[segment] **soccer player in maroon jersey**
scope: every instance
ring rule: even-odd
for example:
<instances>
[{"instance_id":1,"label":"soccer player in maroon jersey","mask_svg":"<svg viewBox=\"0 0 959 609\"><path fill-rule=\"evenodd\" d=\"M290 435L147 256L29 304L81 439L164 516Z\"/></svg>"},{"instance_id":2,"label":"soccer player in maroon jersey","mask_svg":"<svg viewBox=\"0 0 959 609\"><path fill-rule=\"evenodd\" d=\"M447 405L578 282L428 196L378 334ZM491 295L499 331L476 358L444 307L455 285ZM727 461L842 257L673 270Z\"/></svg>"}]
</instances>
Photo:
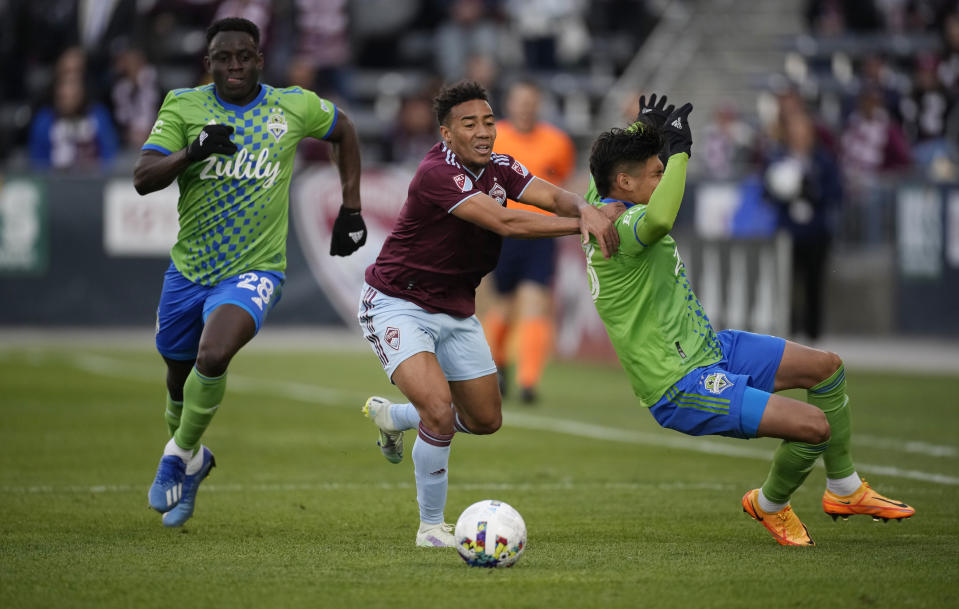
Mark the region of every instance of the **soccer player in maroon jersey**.
<instances>
[{"instance_id":1,"label":"soccer player in maroon jersey","mask_svg":"<svg viewBox=\"0 0 959 609\"><path fill-rule=\"evenodd\" d=\"M379 427L381 452L393 464L402 461L404 430L419 429L412 451L421 524L416 537L416 546L453 547L452 527L444 522L450 445L455 431L489 435L500 428L502 416L496 369L480 323L475 314L475 290L482 277L496 266L503 238L548 238L580 233L585 242L594 234L605 257L618 249L618 236L609 220L581 197L537 178L512 156L492 153L496 134L495 119L484 88L475 82L465 81L443 89L433 101L442 139L430 149L411 181L406 201L375 263L367 269L358 312L359 322L389 378L410 402L396 405L380 397L370 397L362 410ZM555 213L556 217L506 208L507 197Z\"/></svg>"}]
</instances>

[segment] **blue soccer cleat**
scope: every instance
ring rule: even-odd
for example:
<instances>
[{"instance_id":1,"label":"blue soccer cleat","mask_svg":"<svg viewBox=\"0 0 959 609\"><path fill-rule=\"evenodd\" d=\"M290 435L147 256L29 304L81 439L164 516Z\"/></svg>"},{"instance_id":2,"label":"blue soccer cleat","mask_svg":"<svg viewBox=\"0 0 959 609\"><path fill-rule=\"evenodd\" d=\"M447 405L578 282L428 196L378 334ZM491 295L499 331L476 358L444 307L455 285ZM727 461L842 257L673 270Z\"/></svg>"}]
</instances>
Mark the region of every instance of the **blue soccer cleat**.
<instances>
[{"instance_id":1,"label":"blue soccer cleat","mask_svg":"<svg viewBox=\"0 0 959 609\"><path fill-rule=\"evenodd\" d=\"M148 494L150 507L161 513L165 513L177 505L181 498L184 479L186 478L186 464L180 457L173 455L164 455L160 460L156 476Z\"/></svg>"},{"instance_id":2,"label":"blue soccer cleat","mask_svg":"<svg viewBox=\"0 0 959 609\"><path fill-rule=\"evenodd\" d=\"M205 446L201 445L202 465L196 473L186 475L182 488L182 496L178 504L171 510L163 514L162 521L164 526L171 527L181 526L192 516L195 508L196 495L200 484L207 476L216 463L213 453Z\"/></svg>"}]
</instances>

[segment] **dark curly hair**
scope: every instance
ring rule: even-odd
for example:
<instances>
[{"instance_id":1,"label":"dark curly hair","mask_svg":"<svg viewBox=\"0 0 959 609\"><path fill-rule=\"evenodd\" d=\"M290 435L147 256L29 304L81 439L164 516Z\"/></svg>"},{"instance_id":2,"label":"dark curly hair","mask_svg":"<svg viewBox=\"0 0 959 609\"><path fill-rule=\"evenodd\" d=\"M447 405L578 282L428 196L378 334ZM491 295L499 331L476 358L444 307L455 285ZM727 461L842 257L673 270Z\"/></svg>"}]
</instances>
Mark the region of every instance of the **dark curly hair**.
<instances>
[{"instance_id":1,"label":"dark curly hair","mask_svg":"<svg viewBox=\"0 0 959 609\"><path fill-rule=\"evenodd\" d=\"M255 44L259 47L260 39L259 27L251 21L244 18L234 17L229 17L218 20L209 26L206 31L206 38L208 47L215 35L221 32L228 31L235 31L244 32L250 34Z\"/></svg>"},{"instance_id":2,"label":"dark curly hair","mask_svg":"<svg viewBox=\"0 0 959 609\"><path fill-rule=\"evenodd\" d=\"M433 107L437 120L440 125L444 125L452 108L457 105L471 100L478 99L489 102L486 89L476 81L464 80L450 86L444 87L433 100Z\"/></svg>"},{"instance_id":3,"label":"dark curly hair","mask_svg":"<svg viewBox=\"0 0 959 609\"><path fill-rule=\"evenodd\" d=\"M627 166L645 162L650 158L658 155L664 143L661 133L655 129L642 129L635 131L616 128L601 134L593 144L589 159L589 169L595 181L599 196L606 197L611 189L614 178L619 172L626 170Z\"/></svg>"}]
</instances>

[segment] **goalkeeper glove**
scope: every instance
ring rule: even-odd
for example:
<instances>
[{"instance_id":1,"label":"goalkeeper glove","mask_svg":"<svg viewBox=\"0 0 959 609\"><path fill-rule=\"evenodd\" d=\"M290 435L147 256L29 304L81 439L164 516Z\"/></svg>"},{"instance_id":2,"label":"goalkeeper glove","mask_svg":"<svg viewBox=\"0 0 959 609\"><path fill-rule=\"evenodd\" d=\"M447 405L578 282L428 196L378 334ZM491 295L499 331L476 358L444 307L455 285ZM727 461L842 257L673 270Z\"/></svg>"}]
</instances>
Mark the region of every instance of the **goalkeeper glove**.
<instances>
[{"instance_id":1,"label":"goalkeeper glove","mask_svg":"<svg viewBox=\"0 0 959 609\"><path fill-rule=\"evenodd\" d=\"M191 163L202 160L213 154L233 155L237 150L237 146L230 140L230 136L234 131L234 127L227 125L211 124L204 126L196 139L187 147L186 157Z\"/></svg>"},{"instance_id":2,"label":"goalkeeper glove","mask_svg":"<svg viewBox=\"0 0 959 609\"><path fill-rule=\"evenodd\" d=\"M333 226L330 250L330 256L348 256L365 244L367 236L367 229L359 209L350 209L342 205Z\"/></svg>"},{"instance_id":3,"label":"goalkeeper glove","mask_svg":"<svg viewBox=\"0 0 959 609\"><path fill-rule=\"evenodd\" d=\"M666 106L667 98L665 94L657 99L657 94L652 94L649 99L649 104L646 103L645 95L640 96L639 101L639 114L636 120L651 123L653 127L660 128L665 122L668 115L674 110L675 106L671 104Z\"/></svg>"},{"instance_id":4,"label":"goalkeeper glove","mask_svg":"<svg viewBox=\"0 0 959 609\"><path fill-rule=\"evenodd\" d=\"M684 152L691 157L692 136L688 120L689 115L693 109L691 102L686 104L670 113L666 119L662 127L663 134L669 148L669 155L671 156L680 152Z\"/></svg>"}]
</instances>

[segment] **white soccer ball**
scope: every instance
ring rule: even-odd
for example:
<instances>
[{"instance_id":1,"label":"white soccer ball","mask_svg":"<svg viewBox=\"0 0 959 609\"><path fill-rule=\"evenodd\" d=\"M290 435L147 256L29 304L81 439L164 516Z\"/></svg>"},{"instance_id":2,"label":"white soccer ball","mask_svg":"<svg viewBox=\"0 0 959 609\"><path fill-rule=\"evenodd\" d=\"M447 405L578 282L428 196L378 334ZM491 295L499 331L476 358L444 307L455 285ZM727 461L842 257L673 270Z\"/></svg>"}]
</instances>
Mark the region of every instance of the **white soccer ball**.
<instances>
[{"instance_id":1,"label":"white soccer ball","mask_svg":"<svg viewBox=\"0 0 959 609\"><path fill-rule=\"evenodd\" d=\"M469 566L488 567L509 567L515 564L523 553L527 544L527 529L522 516L512 507L505 502L494 500L482 500L471 505L463 511L457 521L454 532L457 550L460 555Z\"/></svg>"}]
</instances>

